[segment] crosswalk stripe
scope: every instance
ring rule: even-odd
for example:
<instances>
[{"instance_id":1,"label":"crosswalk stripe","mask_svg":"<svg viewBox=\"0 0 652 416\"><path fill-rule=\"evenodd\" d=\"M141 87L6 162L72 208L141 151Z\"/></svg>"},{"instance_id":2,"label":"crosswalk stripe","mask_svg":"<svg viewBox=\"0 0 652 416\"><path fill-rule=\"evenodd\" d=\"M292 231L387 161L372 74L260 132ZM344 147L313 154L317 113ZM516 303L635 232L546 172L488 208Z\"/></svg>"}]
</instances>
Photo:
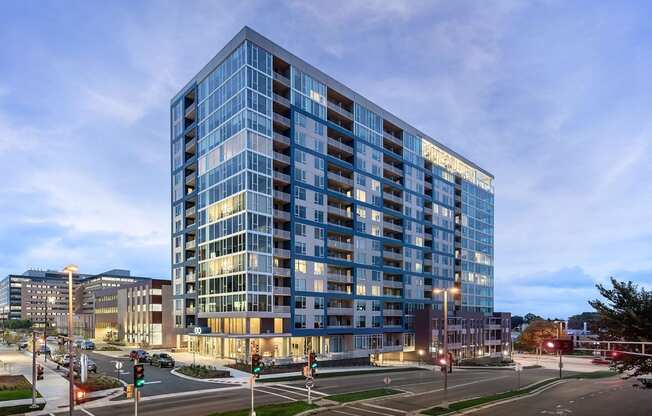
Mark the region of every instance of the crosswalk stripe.
<instances>
[{"instance_id":1,"label":"crosswalk stripe","mask_svg":"<svg viewBox=\"0 0 652 416\"><path fill-rule=\"evenodd\" d=\"M288 388L298 390L303 392L307 394L307 388L300 387L296 386L281 384L275 384L275 386L281 386L285 388ZM327 396L328 394L317 391L313 389L312 388L311 393L311 394Z\"/></svg>"},{"instance_id":2,"label":"crosswalk stripe","mask_svg":"<svg viewBox=\"0 0 652 416\"><path fill-rule=\"evenodd\" d=\"M267 394L273 395L284 398L291 401L297 401L297 399L279 394L277 393L264 390L263 390L259 388L255 390L257 390L260 392Z\"/></svg>"}]
</instances>

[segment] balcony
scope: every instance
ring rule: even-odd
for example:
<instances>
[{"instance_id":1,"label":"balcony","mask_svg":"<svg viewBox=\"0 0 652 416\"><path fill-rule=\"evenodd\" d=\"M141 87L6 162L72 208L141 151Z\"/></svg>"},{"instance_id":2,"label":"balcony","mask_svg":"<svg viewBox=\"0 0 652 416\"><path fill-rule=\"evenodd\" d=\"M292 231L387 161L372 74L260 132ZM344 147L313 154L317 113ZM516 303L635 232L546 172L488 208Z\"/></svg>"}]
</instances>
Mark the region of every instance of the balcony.
<instances>
[{"instance_id":1,"label":"balcony","mask_svg":"<svg viewBox=\"0 0 652 416\"><path fill-rule=\"evenodd\" d=\"M278 313L289 314L290 312L290 306L278 305L274 305L273 310L274 313Z\"/></svg>"},{"instance_id":2,"label":"balcony","mask_svg":"<svg viewBox=\"0 0 652 416\"><path fill-rule=\"evenodd\" d=\"M394 194L388 192L384 192L383 194L383 198L389 201L399 204L403 204L403 200L402 197L394 195Z\"/></svg>"},{"instance_id":3,"label":"balcony","mask_svg":"<svg viewBox=\"0 0 652 416\"><path fill-rule=\"evenodd\" d=\"M392 223L393 222L384 221L383 223L383 227L389 230L390 230L401 233L403 232L403 227L399 225Z\"/></svg>"},{"instance_id":4,"label":"balcony","mask_svg":"<svg viewBox=\"0 0 652 416\"><path fill-rule=\"evenodd\" d=\"M290 108L290 100L278 94L274 93L273 96L275 101L287 107L288 108Z\"/></svg>"},{"instance_id":5,"label":"balcony","mask_svg":"<svg viewBox=\"0 0 652 416\"><path fill-rule=\"evenodd\" d=\"M327 208L327 213L330 214L344 218L351 219L353 215L351 210L349 209L351 208L345 209L344 209L330 205Z\"/></svg>"},{"instance_id":6,"label":"balcony","mask_svg":"<svg viewBox=\"0 0 652 416\"><path fill-rule=\"evenodd\" d=\"M274 248L273 250L273 254L275 257L286 258L290 258L290 250L278 248Z\"/></svg>"},{"instance_id":7,"label":"balcony","mask_svg":"<svg viewBox=\"0 0 652 416\"><path fill-rule=\"evenodd\" d=\"M277 161L282 163L286 165L290 165L290 157L286 155L275 151L273 155L274 159L274 161Z\"/></svg>"},{"instance_id":8,"label":"balcony","mask_svg":"<svg viewBox=\"0 0 652 416\"><path fill-rule=\"evenodd\" d=\"M274 209L274 217L275 219L279 219L289 221L291 220L291 216L289 212L276 209Z\"/></svg>"},{"instance_id":9,"label":"balcony","mask_svg":"<svg viewBox=\"0 0 652 416\"><path fill-rule=\"evenodd\" d=\"M390 172L399 177L402 177L403 173L402 169L400 169L395 166L388 163L384 163L383 167L386 171Z\"/></svg>"},{"instance_id":10,"label":"balcony","mask_svg":"<svg viewBox=\"0 0 652 416\"><path fill-rule=\"evenodd\" d=\"M291 288L289 287L279 287L275 286L273 289L273 294L275 295L286 296L290 296L291 294Z\"/></svg>"},{"instance_id":11,"label":"balcony","mask_svg":"<svg viewBox=\"0 0 652 416\"><path fill-rule=\"evenodd\" d=\"M399 289L403 288L403 282L399 281L385 280L383 280L383 286L386 287L390 288Z\"/></svg>"},{"instance_id":12,"label":"balcony","mask_svg":"<svg viewBox=\"0 0 652 416\"><path fill-rule=\"evenodd\" d=\"M353 180L342 175L336 172L330 171L328 171L328 179L333 181L334 182L345 185L349 187L353 187Z\"/></svg>"},{"instance_id":13,"label":"balcony","mask_svg":"<svg viewBox=\"0 0 652 416\"><path fill-rule=\"evenodd\" d=\"M290 202L291 202L291 195L285 192L274 190L273 193L273 197L274 199L289 203Z\"/></svg>"},{"instance_id":14,"label":"balcony","mask_svg":"<svg viewBox=\"0 0 652 416\"><path fill-rule=\"evenodd\" d=\"M284 85L288 87L290 87L290 80L285 76L277 72L274 72L273 75L273 80L277 81Z\"/></svg>"},{"instance_id":15,"label":"balcony","mask_svg":"<svg viewBox=\"0 0 652 416\"><path fill-rule=\"evenodd\" d=\"M195 273L187 273L185 277L185 282L188 283L193 283L197 280L196 279Z\"/></svg>"},{"instance_id":16,"label":"balcony","mask_svg":"<svg viewBox=\"0 0 652 416\"><path fill-rule=\"evenodd\" d=\"M327 311L328 315L347 315L351 316L354 314L353 309L352 307L328 307Z\"/></svg>"},{"instance_id":17,"label":"balcony","mask_svg":"<svg viewBox=\"0 0 652 416\"><path fill-rule=\"evenodd\" d=\"M282 239L289 240L291 239L291 235L289 231L283 230L276 228L274 228L273 233L273 237L276 238Z\"/></svg>"},{"instance_id":18,"label":"balcony","mask_svg":"<svg viewBox=\"0 0 652 416\"><path fill-rule=\"evenodd\" d=\"M398 261L402 261L403 257L402 253L398 253L390 250L383 250L383 257L389 259Z\"/></svg>"},{"instance_id":19,"label":"balcony","mask_svg":"<svg viewBox=\"0 0 652 416\"><path fill-rule=\"evenodd\" d=\"M278 276L289 277L290 277L291 273L291 272L289 268L278 267L274 267L273 270L274 275Z\"/></svg>"},{"instance_id":20,"label":"balcony","mask_svg":"<svg viewBox=\"0 0 652 416\"><path fill-rule=\"evenodd\" d=\"M187 307L185 310L186 314L189 315L194 315L196 311L195 307Z\"/></svg>"},{"instance_id":21,"label":"balcony","mask_svg":"<svg viewBox=\"0 0 652 416\"><path fill-rule=\"evenodd\" d=\"M291 124L290 119L279 114L275 113L274 114L273 119L275 123L279 124L287 128L290 128Z\"/></svg>"},{"instance_id":22,"label":"balcony","mask_svg":"<svg viewBox=\"0 0 652 416\"><path fill-rule=\"evenodd\" d=\"M353 147L345 143L339 141L330 137L328 139L328 146L330 146L339 150L349 155L353 155Z\"/></svg>"},{"instance_id":23,"label":"balcony","mask_svg":"<svg viewBox=\"0 0 652 416\"><path fill-rule=\"evenodd\" d=\"M352 120L354 119L353 113L341 106L341 105L330 100L328 100L327 103L327 107L335 111L339 114L348 118Z\"/></svg>"},{"instance_id":24,"label":"balcony","mask_svg":"<svg viewBox=\"0 0 652 416\"><path fill-rule=\"evenodd\" d=\"M332 273L328 273L327 276L327 280L332 282L345 283L352 283L352 276L349 274Z\"/></svg>"},{"instance_id":25,"label":"balcony","mask_svg":"<svg viewBox=\"0 0 652 416\"><path fill-rule=\"evenodd\" d=\"M273 174L273 179L283 183L290 184L290 176L286 174L282 173L278 171L274 171Z\"/></svg>"},{"instance_id":26,"label":"balcony","mask_svg":"<svg viewBox=\"0 0 652 416\"><path fill-rule=\"evenodd\" d=\"M329 238L327 243L329 248L342 250L347 251L353 251L353 244L349 242L331 239Z\"/></svg>"},{"instance_id":27,"label":"balcony","mask_svg":"<svg viewBox=\"0 0 652 416\"><path fill-rule=\"evenodd\" d=\"M274 142L276 142L285 145L285 147L289 147L290 145L290 138L282 134L275 132L274 131L273 138Z\"/></svg>"},{"instance_id":28,"label":"balcony","mask_svg":"<svg viewBox=\"0 0 652 416\"><path fill-rule=\"evenodd\" d=\"M196 246L196 240L192 239L194 240L186 241L186 242L185 246L186 250L191 250L195 248Z\"/></svg>"},{"instance_id":29,"label":"balcony","mask_svg":"<svg viewBox=\"0 0 652 416\"><path fill-rule=\"evenodd\" d=\"M402 309L384 309L383 311L383 315L386 316L399 316L397 317L403 316L404 313Z\"/></svg>"},{"instance_id":30,"label":"balcony","mask_svg":"<svg viewBox=\"0 0 652 416\"><path fill-rule=\"evenodd\" d=\"M403 145L402 141L401 140L390 133L386 131L383 132L383 137L389 141L397 146L402 147Z\"/></svg>"}]
</instances>

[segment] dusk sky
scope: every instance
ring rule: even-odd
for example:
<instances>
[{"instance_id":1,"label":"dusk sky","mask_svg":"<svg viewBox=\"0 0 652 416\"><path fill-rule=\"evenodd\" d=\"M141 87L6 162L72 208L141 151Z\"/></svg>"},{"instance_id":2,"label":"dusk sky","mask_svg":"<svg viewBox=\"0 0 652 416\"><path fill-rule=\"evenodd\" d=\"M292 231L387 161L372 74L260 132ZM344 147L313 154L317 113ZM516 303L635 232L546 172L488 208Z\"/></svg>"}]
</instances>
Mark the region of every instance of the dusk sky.
<instances>
[{"instance_id":1,"label":"dusk sky","mask_svg":"<svg viewBox=\"0 0 652 416\"><path fill-rule=\"evenodd\" d=\"M342 1L323 2L115 1L3 1L0 5L0 217L0 277L32 268L59 269L70 262L79 263L81 272L94 273L113 268L130 268L134 274L170 278L170 208L169 101L245 24L495 174L495 310L523 314L529 312L557 318L591 309L585 301L597 296L594 285L612 276L652 287L652 119L652 2L537 1Z\"/></svg>"}]
</instances>

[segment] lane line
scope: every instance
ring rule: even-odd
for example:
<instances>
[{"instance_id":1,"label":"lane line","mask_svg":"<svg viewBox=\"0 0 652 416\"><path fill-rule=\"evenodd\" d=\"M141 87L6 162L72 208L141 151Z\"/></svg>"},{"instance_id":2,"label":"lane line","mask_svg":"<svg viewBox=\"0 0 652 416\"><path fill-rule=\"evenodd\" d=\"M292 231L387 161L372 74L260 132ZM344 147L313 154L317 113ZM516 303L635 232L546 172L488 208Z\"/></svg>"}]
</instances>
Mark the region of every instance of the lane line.
<instances>
[{"instance_id":1,"label":"lane line","mask_svg":"<svg viewBox=\"0 0 652 416\"><path fill-rule=\"evenodd\" d=\"M276 396L281 397L288 400L293 401L291 402L298 401L298 399L297 399L279 394L274 392L265 391L265 390L258 389L259 392Z\"/></svg>"},{"instance_id":2,"label":"lane line","mask_svg":"<svg viewBox=\"0 0 652 416\"><path fill-rule=\"evenodd\" d=\"M511 377L512 376L504 376L500 377L494 377L496 378L478 380L466 383L454 385L447 388L452 389L460 387L464 387L470 385L487 382L489 381L506 378ZM436 389L418 393L414 393L413 396L417 396L426 394L430 394L436 392L443 391L443 388L438 388L440 389ZM391 399L391 396L387 397Z\"/></svg>"},{"instance_id":3,"label":"lane line","mask_svg":"<svg viewBox=\"0 0 652 416\"><path fill-rule=\"evenodd\" d=\"M272 386L281 386L285 388L288 388L298 390L303 392L307 394L307 388L305 388L294 386L282 384L276 384L272 385L268 385L267 387ZM327 396L328 394L317 391L313 389L312 388L311 393L312 394Z\"/></svg>"},{"instance_id":4,"label":"lane line","mask_svg":"<svg viewBox=\"0 0 652 416\"><path fill-rule=\"evenodd\" d=\"M82 407L79 407L79 409L85 413L90 416L95 416L95 415Z\"/></svg>"},{"instance_id":5,"label":"lane line","mask_svg":"<svg viewBox=\"0 0 652 416\"><path fill-rule=\"evenodd\" d=\"M143 383L146 385L151 384L158 384L163 382L159 380L160 381L152 381Z\"/></svg>"}]
</instances>

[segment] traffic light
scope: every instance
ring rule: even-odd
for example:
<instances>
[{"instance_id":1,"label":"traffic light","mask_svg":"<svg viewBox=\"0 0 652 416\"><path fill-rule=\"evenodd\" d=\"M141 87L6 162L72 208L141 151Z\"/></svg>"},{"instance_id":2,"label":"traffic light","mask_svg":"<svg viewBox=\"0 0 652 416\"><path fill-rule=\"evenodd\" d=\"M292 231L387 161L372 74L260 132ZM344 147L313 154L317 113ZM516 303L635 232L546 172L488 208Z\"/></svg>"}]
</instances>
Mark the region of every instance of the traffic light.
<instances>
[{"instance_id":1,"label":"traffic light","mask_svg":"<svg viewBox=\"0 0 652 416\"><path fill-rule=\"evenodd\" d=\"M134 365L134 384L135 388L142 388L145 383L144 368L145 367L141 364L138 364Z\"/></svg>"},{"instance_id":2,"label":"traffic light","mask_svg":"<svg viewBox=\"0 0 652 416\"><path fill-rule=\"evenodd\" d=\"M316 358L316 354L313 352L312 351L309 355L309 366L312 371L318 367L318 362Z\"/></svg>"},{"instance_id":3,"label":"traffic light","mask_svg":"<svg viewBox=\"0 0 652 416\"><path fill-rule=\"evenodd\" d=\"M261 372L262 372L264 365L259 354L252 354L251 361L251 373L257 377L259 377Z\"/></svg>"}]
</instances>

